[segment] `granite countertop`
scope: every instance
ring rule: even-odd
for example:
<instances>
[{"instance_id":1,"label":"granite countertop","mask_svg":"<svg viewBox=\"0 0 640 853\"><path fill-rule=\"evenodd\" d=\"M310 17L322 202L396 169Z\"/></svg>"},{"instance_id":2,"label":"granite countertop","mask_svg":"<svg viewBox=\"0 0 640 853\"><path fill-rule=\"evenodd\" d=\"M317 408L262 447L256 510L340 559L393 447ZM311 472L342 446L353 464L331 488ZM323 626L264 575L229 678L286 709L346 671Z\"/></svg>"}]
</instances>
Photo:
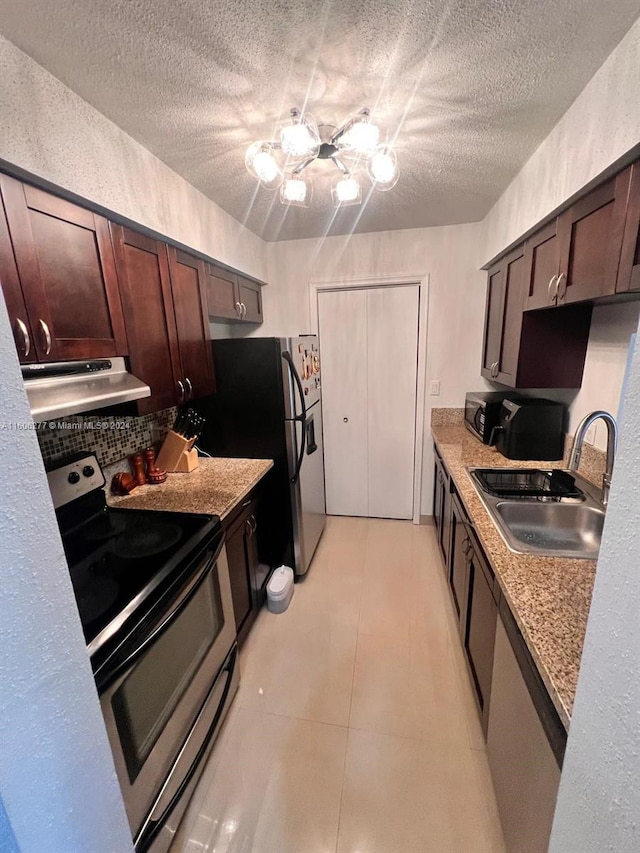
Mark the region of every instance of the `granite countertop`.
<instances>
[{"instance_id":1,"label":"granite countertop","mask_svg":"<svg viewBox=\"0 0 640 853\"><path fill-rule=\"evenodd\" d=\"M107 496L108 503L115 507L136 509L213 514L224 519L245 496L252 490L273 465L273 460L263 459L211 458L200 457L198 467L191 473L170 473L165 483L157 485L147 485L136 488L132 494L127 496Z\"/></svg>"},{"instance_id":2,"label":"granite countertop","mask_svg":"<svg viewBox=\"0 0 640 853\"><path fill-rule=\"evenodd\" d=\"M577 559L548 558L516 554L509 550L484 506L466 470L468 466L491 467L561 467L563 462L518 461L508 460L494 449L483 445L462 424L432 425L432 432L439 452L454 481L456 488L494 570L501 588L563 723L568 728L570 722L595 574L596 561Z\"/></svg>"}]
</instances>

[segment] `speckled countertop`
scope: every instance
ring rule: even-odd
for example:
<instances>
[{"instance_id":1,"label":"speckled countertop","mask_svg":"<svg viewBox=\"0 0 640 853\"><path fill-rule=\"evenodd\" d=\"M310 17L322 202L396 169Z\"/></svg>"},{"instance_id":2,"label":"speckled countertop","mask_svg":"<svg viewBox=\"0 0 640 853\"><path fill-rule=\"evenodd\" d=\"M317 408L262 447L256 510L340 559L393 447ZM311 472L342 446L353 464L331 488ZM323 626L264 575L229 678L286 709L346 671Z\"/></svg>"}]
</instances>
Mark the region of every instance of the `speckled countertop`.
<instances>
[{"instance_id":1,"label":"speckled countertop","mask_svg":"<svg viewBox=\"0 0 640 853\"><path fill-rule=\"evenodd\" d=\"M108 496L107 500L110 505L124 508L214 514L224 519L233 509L257 484L273 465L273 460L255 459L213 458L200 457L198 467L191 473L169 473L165 484L140 486L130 495L122 497Z\"/></svg>"},{"instance_id":2,"label":"speckled countertop","mask_svg":"<svg viewBox=\"0 0 640 853\"><path fill-rule=\"evenodd\" d=\"M499 581L502 590L563 723L568 729L574 699L595 574L595 561L537 557L515 554L509 550L481 501L466 469L470 466L491 467L560 467L563 463L507 460L494 449L482 445L462 424L432 425L432 432L437 446Z\"/></svg>"}]
</instances>

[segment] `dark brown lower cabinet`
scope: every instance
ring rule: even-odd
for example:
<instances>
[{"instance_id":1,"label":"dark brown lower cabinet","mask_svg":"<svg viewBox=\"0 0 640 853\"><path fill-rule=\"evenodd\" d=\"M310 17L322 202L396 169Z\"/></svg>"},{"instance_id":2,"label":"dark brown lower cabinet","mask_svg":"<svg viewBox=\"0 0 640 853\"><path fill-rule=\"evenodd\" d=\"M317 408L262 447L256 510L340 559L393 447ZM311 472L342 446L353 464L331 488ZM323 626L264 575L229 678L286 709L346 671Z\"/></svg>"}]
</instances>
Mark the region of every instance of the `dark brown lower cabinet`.
<instances>
[{"instance_id":1,"label":"dark brown lower cabinet","mask_svg":"<svg viewBox=\"0 0 640 853\"><path fill-rule=\"evenodd\" d=\"M449 552L451 544L451 497L450 478L436 450L434 450L435 465L434 482L434 521L436 528L438 541L445 565L449 562Z\"/></svg>"},{"instance_id":2,"label":"dark brown lower cabinet","mask_svg":"<svg viewBox=\"0 0 640 853\"><path fill-rule=\"evenodd\" d=\"M460 632L462 636L464 625L464 615L466 611L468 579L468 567L467 552L469 541L467 530L467 517L456 494L452 498L451 525L450 556L448 564L448 577L453 603L460 626Z\"/></svg>"},{"instance_id":3,"label":"dark brown lower cabinet","mask_svg":"<svg viewBox=\"0 0 640 853\"><path fill-rule=\"evenodd\" d=\"M493 666L494 648L498 608L497 604L498 592L494 575L472 531L468 531L466 554L467 560L466 611L463 636L464 649L485 736L487 732Z\"/></svg>"},{"instance_id":4,"label":"dark brown lower cabinet","mask_svg":"<svg viewBox=\"0 0 640 853\"><path fill-rule=\"evenodd\" d=\"M271 567L261 560L258 540L260 517L260 503L258 494L252 494L242 502L223 523L225 530L225 542L229 571L231 590L238 641L241 645L246 637L265 599L265 585Z\"/></svg>"}]
</instances>

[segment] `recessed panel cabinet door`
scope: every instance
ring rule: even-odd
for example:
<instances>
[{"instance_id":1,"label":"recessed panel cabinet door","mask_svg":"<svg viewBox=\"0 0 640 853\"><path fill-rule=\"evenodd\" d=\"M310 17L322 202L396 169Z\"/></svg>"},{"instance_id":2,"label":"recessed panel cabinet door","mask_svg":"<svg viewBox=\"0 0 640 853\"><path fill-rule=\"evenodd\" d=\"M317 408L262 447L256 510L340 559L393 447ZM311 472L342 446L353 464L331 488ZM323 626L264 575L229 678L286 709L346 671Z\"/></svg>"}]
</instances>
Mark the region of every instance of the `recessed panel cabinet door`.
<instances>
[{"instance_id":1,"label":"recessed panel cabinet door","mask_svg":"<svg viewBox=\"0 0 640 853\"><path fill-rule=\"evenodd\" d=\"M243 307L243 320L248 322L261 323L263 320L261 287L260 285L242 276L238 276L238 293L239 301Z\"/></svg>"},{"instance_id":2,"label":"recessed panel cabinet door","mask_svg":"<svg viewBox=\"0 0 640 853\"><path fill-rule=\"evenodd\" d=\"M504 286L504 268L501 262L488 272L488 285L485 321L485 331L483 357L482 372L487 378L492 378L496 370L500 355L502 327Z\"/></svg>"},{"instance_id":3,"label":"recessed panel cabinet door","mask_svg":"<svg viewBox=\"0 0 640 853\"><path fill-rule=\"evenodd\" d=\"M209 318L240 320L241 311L239 306L238 289L238 278L236 274L227 271L210 263L205 263L205 289Z\"/></svg>"},{"instance_id":4,"label":"recessed panel cabinet door","mask_svg":"<svg viewBox=\"0 0 640 853\"><path fill-rule=\"evenodd\" d=\"M559 264L559 243L557 235L558 220L554 219L528 239L525 244L525 276L527 289L525 306L527 310L550 307L556 304L556 286Z\"/></svg>"},{"instance_id":5,"label":"recessed panel cabinet door","mask_svg":"<svg viewBox=\"0 0 640 853\"><path fill-rule=\"evenodd\" d=\"M496 372L497 381L507 385L516 385L519 363L522 324L525 297L524 260L524 250L522 246L505 260L504 277L502 327L498 362Z\"/></svg>"},{"instance_id":6,"label":"recessed panel cabinet door","mask_svg":"<svg viewBox=\"0 0 640 853\"><path fill-rule=\"evenodd\" d=\"M21 363L30 363L36 361L36 356L33 332L31 328L19 278L4 212L4 208L0 199L0 281L14 337L17 352Z\"/></svg>"},{"instance_id":7,"label":"recessed panel cabinet door","mask_svg":"<svg viewBox=\"0 0 640 853\"><path fill-rule=\"evenodd\" d=\"M187 390L187 398L191 399L205 396L214 392L213 360L209 334L209 326L203 294L204 262L170 246L168 250L172 292L181 364L181 376Z\"/></svg>"},{"instance_id":8,"label":"recessed panel cabinet door","mask_svg":"<svg viewBox=\"0 0 640 853\"><path fill-rule=\"evenodd\" d=\"M632 165L628 202L622 248L616 288L616 292L640 291L640 162Z\"/></svg>"},{"instance_id":9,"label":"recessed panel cabinet door","mask_svg":"<svg viewBox=\"0 0 640 853\"><path fill-rule=\"evenodd\" d=\"M175 317L173 307L166 245L127 228L111 224L113 239L126 322L132 372L151 387L151 396L138 401L138 412L144 414L170 407L184 400L184 395L177 384L181 376Z\"/></svg>"},{"instance_id":10,"label":"recessed panel cabinet door","mask_svg":"<svg viewBox=\"0 0 640 853\"><path fill-rule=\"evenodd\" d=\"M112 246L107 221L92 212L3 175L0 182L10 233L27 310L30 318L36 352L40 361L109 357L126 354L127 347Z\"/></svg>"},{"instance_id":11,"label":"recessed panel cabinet door","mask_svg":"<svg viewBox=\"0 0 640 853\"><path fill-rule=\"evenodd\" d=\"M629 168L594 190L563 213L558 219L558 232L560 251L560 259L557 304L567 304L609 295L615 292L622 245L631 169Z\"/></svg>"}]
</instances>

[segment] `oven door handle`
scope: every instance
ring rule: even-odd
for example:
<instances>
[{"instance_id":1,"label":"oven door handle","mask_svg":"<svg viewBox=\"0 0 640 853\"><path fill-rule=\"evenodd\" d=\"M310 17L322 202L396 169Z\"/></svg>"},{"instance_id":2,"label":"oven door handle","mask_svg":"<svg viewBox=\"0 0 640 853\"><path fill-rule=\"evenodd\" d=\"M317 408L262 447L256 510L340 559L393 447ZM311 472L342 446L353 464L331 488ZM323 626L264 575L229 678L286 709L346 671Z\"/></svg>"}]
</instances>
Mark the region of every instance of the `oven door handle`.
<instances>
[{"instance_id":1,"label":"oven door handle","mask_svg":"<svg viewBox=\"0 0 640 853\"><path fill-rule=\"evenodd\" d=\"M222 538L215 551L205 560L204 565L183 589L174 606L159 625L152 629L150 633L138 643L133 651L126 653L124 657L116 658L113 663L109 662L104 673L100 673L100 692L102 692L124 672L130 668L159 638L171 625L185 609L196 594L220 556L224 542Z\"/></svg>"}]
</instances>

